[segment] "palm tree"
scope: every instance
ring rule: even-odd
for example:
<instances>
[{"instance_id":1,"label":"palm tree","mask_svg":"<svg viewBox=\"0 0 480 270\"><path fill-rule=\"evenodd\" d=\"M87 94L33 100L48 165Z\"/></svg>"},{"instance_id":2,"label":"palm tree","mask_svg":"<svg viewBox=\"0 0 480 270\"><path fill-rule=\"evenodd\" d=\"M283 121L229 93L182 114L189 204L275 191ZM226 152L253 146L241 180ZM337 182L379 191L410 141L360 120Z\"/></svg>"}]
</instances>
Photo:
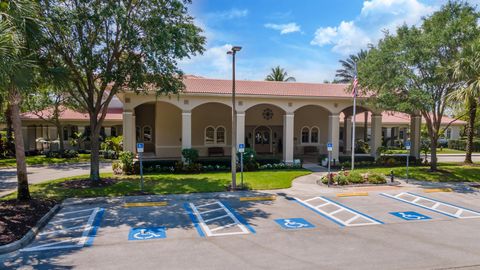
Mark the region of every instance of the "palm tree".
<instances>
[{"instance_id":1,"label":"palm tree","mask_svg":"<svg viewBox=\"0 0 480 270\"><path fill-rule=\"evenodd\" d=\"M466 148L465 163L472 164L473 140L475 133L474 129L476 114L480 97L480 40L475 41L463 51L458 61L453 66L454 75L455 79L463 83L463 87L453 92L452 93L449 98L457 104L467 109L467 118L468 118L466 130L467 139Z\"/></svg>"},{"instance_id":2,"label":"palm tree","mask_svg":"<svg viewBox=\"0 0 480 270\"><path fill-rule=\"evenodd\" d=\"M296 81L296 79L294 77L288 76L288 74L284 69L279 66L278 66L271 69L271 73L264 79L267 81L280 81L284 82L291 81Z\"/></svg>"},{"instance_id":3,"label":"palm tree","mask_svg":"<svg viewBox=\"0 0 480 270\"><path fill-rule=\"evenodd\" d=\"M33 79L32 70L35 66L34 56L32 46L36 41L35 35L39 34L37 20L34 18L37 13L35 1L23 0L12 0L7 2L3 2L0 8L0 95L7 101L7 105L10 113L14 134L16 163L17 163L17 174L18 188L17 199L23 201L30 199L24 145L20 115L20 105L22 101L22 92L30 87Z\"/></svg>"},{"instance_id":4,"label":"palm tree","mask_svg":"<svg viewBox=\"0 0 480 270\"><path fill-rule=\"evenodd\" d=\"M357 63L361 60L365 59L368 53L369 52L365 50L361 50L360 52L355 55L351 55L345 60L340 60L341 66L342 64L342 69L338 69L336 72L335 81L339 83L351 83L355 74L355 63Z\"/></svg>"}]
</instances>

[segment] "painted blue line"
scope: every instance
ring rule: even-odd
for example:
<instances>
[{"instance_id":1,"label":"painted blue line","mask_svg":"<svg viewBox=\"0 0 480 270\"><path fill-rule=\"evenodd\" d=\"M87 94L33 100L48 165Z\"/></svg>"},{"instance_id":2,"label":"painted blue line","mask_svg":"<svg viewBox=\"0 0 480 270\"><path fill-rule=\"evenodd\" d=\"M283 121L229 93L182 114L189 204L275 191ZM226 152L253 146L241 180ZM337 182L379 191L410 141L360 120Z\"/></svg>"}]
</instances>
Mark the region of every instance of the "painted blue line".
<instances>
[{"instance_id":1,"label":"painted blue line","mask_svg":"<svg viewBox=\"0 0 480 270\"><path fill-rule=\"evenodd\" d=\"M451 207L456 207L470 211L475 213L480 214L478 211L463 207L464 206L460 206L453 204L449 203L435 199L434 199L420 195L413 193L409 192L405 192L407 193L416 196L420 197L434 201L445 204L446 205L453 206Z\"/></svg>"},{"instance_id":2,"label":"painted blue line","mask_svg":"<svg viewBox=\"0 0 480 270\"><path fill-rule=\"evenodd\" d=\"M188 203L184 203L184 207L189 216L197 231L200 237L205 237L205 234L201 228L199 223L196 217L193 212Z\"/></svg>"},{"instance_id":3,"label":"painted blue line","mask_svg":"<svg viewBox=\"0 0 480 270\"><path fill-rule=\"evenodd\" d=\"M454 216L449 214L445 213L429 208L416 204L393 197L383 193L380 193L380 195L385 197L388 198L392 199L405 203L421 208L438 213L452 218L458 218Z\"/></svg>"},{"instance_id":4,"label":"painted blue line","mask_svg":"<svg viewBox=\"0 0 480 270\"><path fill-rule=\"evenodd\" d=\"M375 221L381 224L385 224L385 223L381 221L366 214L360 212L345 205L335 201L323 196L320 197L330 202L338 205L345 208L362 216L366 217Z\"/></svg>"},{"instance_id":5,"label":"painted blue line","mask_svg":"<svg viewBox=\"0 0 480 270\"><path fill-rule=\"evenodd\" d=\"M93 227L92 228L89 233L88 238L84 245L85 246L87 247L92 245L103 217L105 210L106 209L100 208L96 215L92 224Z\"/></svg>"},{"instance_id":6,"label":"painted blue line","mask_svg":"<svg viewBox=\"0 0 480 270\"><path fill-rule=\"evenodd\" d=\"M237 219L245 226L254 234L256 234L256 232L252 226L240 215L226 202L222 202L222 203Z\"/></svg>"},{"instance_id":7,"label":"painted blue line","mask_svg":"<svg viewBox=\"0 0 480 270\"><path fill-rule=\"evenodd\" d=\"M306 208L315 212L321 216L335 223L341 227L345 227L345 225L334 219L322 213L316 209L305 204L301 201L297 199L294 199L295 202Z\"/></svg>"}]
</instances>

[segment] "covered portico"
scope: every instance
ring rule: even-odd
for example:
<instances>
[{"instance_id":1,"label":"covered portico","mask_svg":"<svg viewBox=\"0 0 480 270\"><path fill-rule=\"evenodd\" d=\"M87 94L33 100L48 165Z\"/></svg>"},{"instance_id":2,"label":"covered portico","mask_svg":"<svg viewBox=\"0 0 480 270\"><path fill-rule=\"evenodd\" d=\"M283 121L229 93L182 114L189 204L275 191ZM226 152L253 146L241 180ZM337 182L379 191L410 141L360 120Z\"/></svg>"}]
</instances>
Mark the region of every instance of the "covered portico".
<instances>
[{"instance_id":1,"label":"covered portico","mask_svg":"<svg viewBox=\"0 0 480 270\"><path fill-rule=\"evenodd\" d=\"M326 142L333 142L332 158L338 160L341 139L345 145L352 131L348 128L350 122L352 101L351 97L345 90L348 85L334 84L315 84L272 82L238 81L237 86L237 120L237 142L253 149L260 154L282 157L284 162L291 163L296 158L306 155L327 153ZM231 116L231 81L199 78L186 78L185 82L186 88L179 96L156 96L154 92L144 95L138 95L132 92L126 92L119 95L124 104L123 120L124 130L124 150L135 152L135 142L144 142L146 154L153 158L164 159L181 158L181 150L187 148L196 148L202 157L213 156L230 156L232 131ZM371 133L370 137L371 155L375 155L377 148L382 144L382 123L381 111L371 113ZM417 149L418 142L414 139L412 148ZM340 127L342 117L344 125L342 133ZM374 111L361 106L359 110Z\"/></svg>"}]
</instances>

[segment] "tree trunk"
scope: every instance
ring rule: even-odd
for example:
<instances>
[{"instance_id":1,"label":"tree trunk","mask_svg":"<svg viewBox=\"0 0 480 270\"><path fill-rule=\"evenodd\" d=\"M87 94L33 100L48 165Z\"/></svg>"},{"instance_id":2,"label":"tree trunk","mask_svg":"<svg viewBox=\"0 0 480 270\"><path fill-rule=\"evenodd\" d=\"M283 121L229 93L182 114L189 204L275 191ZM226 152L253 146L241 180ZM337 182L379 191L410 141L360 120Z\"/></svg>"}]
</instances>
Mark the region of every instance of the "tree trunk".
<instances>
[{"instance_id":1,"label":"tree trunk","mask_svg":"<svg viewBox=\"0 0 480 270\"><path fill-rule=\"evenodd\" d=\"M473 145L474 129L476 114L477 108L477 104L475 99L469 99L468 102L468 111L469 117L466 129L467 140L466 143L466 153L464 163L468 164L472 164L473 163L472 159Z\"/></svg>"},{"instance_id":2,"label":"tree trunk","mask_svg":"<svg viewBox=\"0 0 480 270\"><path fill-rule=\"evenodd\" d=\"M90 176L90 180L94 183L98 182L100 180L99 171L99 152L100 144L99 140L100 134L100 128L98 128L98 123L91 117L90 125L91 127L91 134L90 138L91 142L91 163Z\"/></svg>"},{"instance_id":3,"label":"tree trunk","mask_svg":"<svg viewBox=\"0 0 480 270\"><path fill-rule=\"evenodd\" d=\"M19 105L21 101L20 93L14 88L11 88L9 95L9 100L11 112L12 124L14 132L15 146L15 151L17 167L17 177L18 185L17 200L22 201L27 201L31 199L29 189L27 174L27 169L26 165L24 143L22 130L22 126L20 116L20 110Z\"/></svg>"},{"instance_id":4,"label":"tree trunk","mask_svg":"<svg viewBox=\"0 0 480 270\"><path fill-rule=\"evenodd\" d=\"M59 143L59 151L62 152L64 151L63 128L61 124L59 123L57 123L56 128L57 128L57 132Z\"/></svg>"},{"instance_id":5,"label":"tree trunk","mask_svg":"<svg viewBox=\"0 0 480 270\"><path fill-rule=\"evenodd\" d=\"M13 135L12 118L11 107L9 106L8 105L5 114L6 112L6 124L7 128L6 135L6 145L7 155L10 156L14 156L14 152L15 145L13 141L14 140Z\"/></svg>"},{"instance_id":6,"label":"tree trunk","mask_svg":"<svg viewBox=\"0 0 480 270\"><path fill-rule=\"evenodd\" d=\"M437 143L438 139L437 136L434 136L430 135L431 142L430 161L430 171L434 172L437 171Z\"/></svg>"}]
</instances>

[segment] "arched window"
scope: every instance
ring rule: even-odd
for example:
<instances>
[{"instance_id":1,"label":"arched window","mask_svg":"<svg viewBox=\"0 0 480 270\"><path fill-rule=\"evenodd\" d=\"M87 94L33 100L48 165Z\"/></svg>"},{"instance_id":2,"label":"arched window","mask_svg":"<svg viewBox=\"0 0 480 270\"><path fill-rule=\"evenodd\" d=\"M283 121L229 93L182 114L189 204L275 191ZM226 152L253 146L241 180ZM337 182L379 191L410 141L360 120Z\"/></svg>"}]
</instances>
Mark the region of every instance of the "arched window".
<instances>
[{"instance_id":1,"label":"arched window","mask_svg":"<svg viewBox=\"0 0 480 270\"><path fill-rule=\"evenodd\" d=\"M211 126L207 126L205 130L205 144L215 144L215 128Z\"/></svg>"},{"instance_id":2,"label":"arched window","mask_svg":"<svg viewBox=\"0 0 480 270\"><path fill-rule=\"evenodd\" d=\"M136 134L136 141L138 142L140 138L141 130L140 126L136 126L136 130L135 128Z\"/></svg>"},{"instance_id":3,"label":"arched window","mask_svg":"<svg viewBox=\"0 0 480 270\"><path fill-rule=\"evenodd\" d=\"M310 143L318 143L319 141L319 128L317 127L312 127L310 133Z\"/></svg>"},{"instance_id":4,"label":"arched window","mask_svg":"<svg viewBox=\"0 0 480 270\"><path fill-rule=\"evenodd\" d=\"M309 128L307 127L303 127L301 131L301 143L309 143Z\"/></svg>"},{"instance_id":5,"label":"arched window","mask_svg":"<svg viewBox=\"0 0 480 270\"><path fill-rule=\"evenodd\" d=\"M216 128L216 144L225 144L225 128L222 126L220 126Z\"/></svg>"},{"instance_id":6,"label":"arched window","mask_svg":"<svg viewBox=\"0 0 480 270\"><path fill-rule=\"evenodd\" d=\"M149 126L144 126L143 129L143 142L151 142L152 140L152 128Z\"/></svg>"}]
</instances>

